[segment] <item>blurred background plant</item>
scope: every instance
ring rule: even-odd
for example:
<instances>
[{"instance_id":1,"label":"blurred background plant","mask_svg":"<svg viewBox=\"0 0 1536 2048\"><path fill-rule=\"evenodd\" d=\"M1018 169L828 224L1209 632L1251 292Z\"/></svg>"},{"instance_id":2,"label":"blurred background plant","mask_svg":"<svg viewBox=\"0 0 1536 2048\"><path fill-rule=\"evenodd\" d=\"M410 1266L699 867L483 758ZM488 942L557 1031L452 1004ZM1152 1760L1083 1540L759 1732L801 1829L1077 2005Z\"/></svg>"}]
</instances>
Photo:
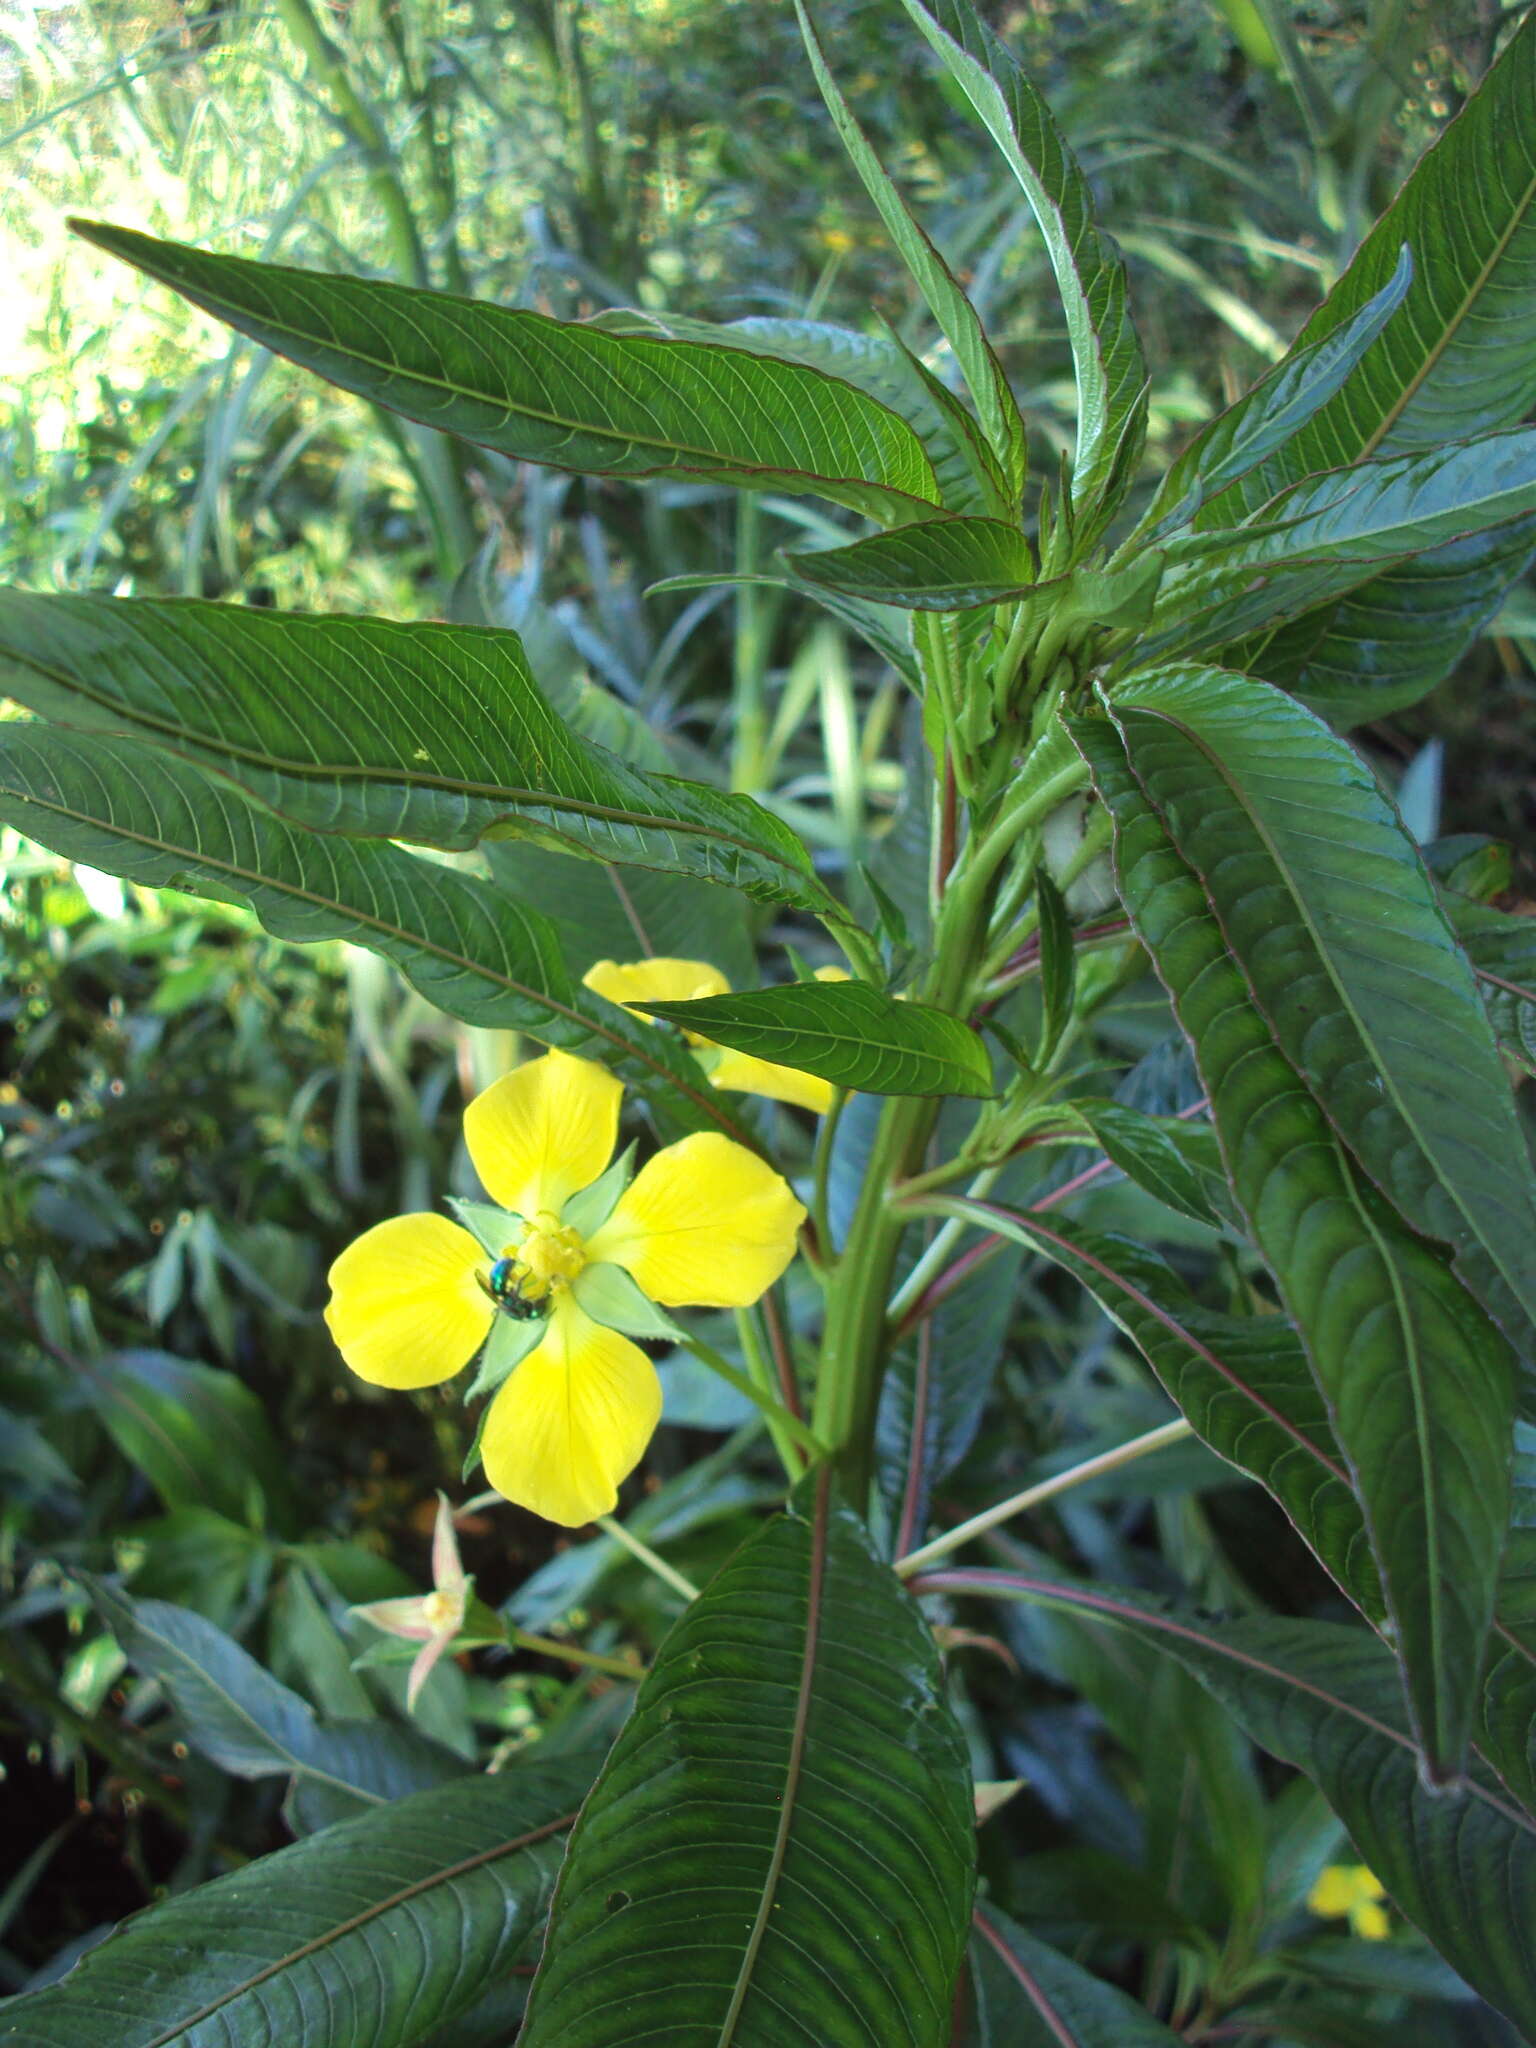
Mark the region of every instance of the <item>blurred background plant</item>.
<instances>
[{"instance_id":1,"label":"blurred background plant","mask_svg":"<svg viewBox=\"0 0 1536 2048\"><path fill-rule=\"evenodd\" d=\"M275 260L393 278L553 312L878 323L945 367L833 141L789 10L750 0L442 0L49 6L13 0L0 17L0 98L9 172L0 196L0 575L19 584L515 625L555 701L597 738L764 794L842 874L865 864L899 906L926 862L896 680L830 621L766 582L643 594L714 563L770 573L776 546L833 527L802 505L672 483L633 488L534 472L379 414L226 332L65 233L73 211ZM0 1878L0 1989L16 1989L147 1898L282 1840L281 1790L296 1751L270 1732L309 1703L312 1729L382 1716L408 1741L403 1661L355 1661L377 1643L346 1607L425 1586L435 1488L460 1498L461 1419L434 1395L380 1402L341 1371L317 1314L328 1260L365 1225L464 1185L456 1109L513 1051L440 1017L369 955L283 948L237 911L112 883L9 839L1 846L0 1581L7 1786L34 1850ZM1289 6L1281 0L1016 0L990 10L1050 97L1131 260L1155 386L1151 469L1286 346L1385 196L1479 77L1504 14L1494 0ZM1327 1809L1212 1718L1206 1778L1175 1792L1155 1781L1160 1728L1206 1710L1185 1681L1035 1614L1003 1640L949 1644L981 1779L1024 1782L982 1834L992 1897L1191 2026L1272 1984L1275 2040L1493 2042L1510 2037L1399 1922L1386 1941L1354 1939L1305 1904L1319 1873L1349 1854ZM459 1525L479 1593L543 1646L431 1677L414 1725L451 1757L581 1737L628 1697L610 1665L645 1656L678 1605L675 1589L611 1536L568 1545L525 1516L479 1503ZM1067 443L1071 365L1023 207L878 0L824 0L817 14L866 127L969 287L1022 399L1042 471ZM1007 1253L954 1312L977 1369L931 1426L946 1513L957 1517L1157 1423L1168 1411L1102 1317ZM1128 1583L1187 1587L1214 1604L1326 1613L1330 1594L1276 1510L1187 1445L1076 1491L1030 1533ZM1366 734L1419 832L1536 833L1535 598L1523 592L1435 697ZM625 1527L695 1580L733 1547L772 1480L749 1410L674 1363L665 1430ZM254 1752L161 1676L132 1675L76 1575L109 1574L212 1625L225 1700L253 1685L240 1644L289 1692ZM1195 1094L1150 983L1115 1006L1091 1058L1128 1101L1171 1112ZM1215 1305L1241 1285L1200 1223L1169 1242L1169 1215L1108 1175L1090 1223L1135 1223ZM677 928L749 982L756 938L693 899ZM895 1412L886 1492L894 1521L918 1516ZM1037 1201L1089 1160L1071 1152L1021 1172L1019 1195ZM507 880L545 889L550 856L504 848ZM568 925L589 939L615 907L570 901ZM859 1121L850 1111L836 1173L858 1173ZM288 1826L332 1816L292 1794Z\"/></svg>"}]
</instances>

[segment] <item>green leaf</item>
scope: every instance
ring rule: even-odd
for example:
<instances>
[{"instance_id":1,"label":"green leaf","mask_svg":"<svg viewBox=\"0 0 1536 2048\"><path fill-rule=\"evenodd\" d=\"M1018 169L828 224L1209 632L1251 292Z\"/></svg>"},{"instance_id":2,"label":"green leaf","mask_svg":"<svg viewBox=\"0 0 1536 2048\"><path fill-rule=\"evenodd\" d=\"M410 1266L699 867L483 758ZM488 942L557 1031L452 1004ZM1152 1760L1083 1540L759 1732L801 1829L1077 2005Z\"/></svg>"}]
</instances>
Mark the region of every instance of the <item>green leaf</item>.
<instances>
[{"instance_id":1,"label":"green leaf","mask_svg":"<svg viewBox=\"0 0 1536 2048\"><path fill-rule=\"evenodd\" d=\"M961 368L991 449L1002 465L1010 501L994 508L1004 513L1017 508L1027 469L1026 428L1014 397L974 308L932 242L911 214L875 150L869 144L835 80L805 0L796 0L798 18L817 82L844 145L885 226Z\"/></svg>"},{"instance_id":2,"label":"green leaf","mask_svg":"<svg viewBox=\"0 0 1536 2048\"><path fill-rule=\"evenodd\" d=\"M1177 669L1126 687L1113 710L1131 766L1178 849L1200 875L1213 909L1285 1053L1367 1172L1414 1227L1456 1249L1458 1273L1513 1334L1536 1319L1536 1178L1476 983L1414 844L1359 755L1312 716L1265 685L1212 669Z\"/></svg>"},{"instance_id":3,"label":"green leaf","mask_svg":"<svg viewBox=\"0 0 1536 2048\"><path fill-rule=\"evenodd\" d=\"M264 1506L282 1533L292 1533L298 1506L284 1457L256 1395L231 1373L192 1363L158 1350L124 1350L81 1361L81 1386L123 1456L149 1480L168 1510L183 1506L206 1507L236 1523L246 1523L253 1507Z\"/></svg>"},{"instance_id":4,"label":"green leaf","mask_svg":"<svg viewBox=\"0 0 1536 2048\"><path fill-rule=\"evenodd\" d=\"M1439 899L1467 956L1502 1052L1536 1073L1536 916L1508 914L1445 890Z\"/></svg>"},{"instance_id":5,"label":"green leaf","mask_svg":"<svg viewBox=\"0 0 1536 2048\"><path fill-rule=\"evenodd\" d=\"M1041 1018L1036 1063L1043 1068L1060 1042L1072 1016L1076 978L1076 949L1068 908L1063 894L1042 864L1037 871L1035 882L1039 941Z\"/></svg>"},{"instance_id":6,"label":"green leaf","mask_svg":"<svg viewBox=\"0 0 1536 2048\"><path fill-rule=\"evenodd\" d=\"M664 1091L668 1104L698 1127L714 1124L741 1138L743 1129L713 1097L685 1049L572 983L553 929L540 914L474 876L385 843L312 835L276 819L191 765L131 741L14 722L0 728L0 813L37 842L76 860L151 885L246 901L273 935L302 943L344 938L393 959L427 998L464 1022L519 1031L562 1049L606 1059L627 1077Z\"/></svg>"},{"instance_id":7,"label":"green leaf","mask_svg":"<svg viewBox=\"0 0 1536 2048\"><path fill-rule=\"evenodd\" d=\"M788 553L783 557L798 577L850 596L911 609L957 611L1015 599L1035 590L1035 565L1029 544L1017 528L1000 520L954 518L921 521L841 547Z\"/></svg>"},{"instance_id":8,"label":"green leaf","mask_svg":"<svg viewBox=\"0 0 1536 2048\"><path fill-rule=\"evenodd\" d=\"M921 445L904 421L854 387L795 363L690 341L620 335L450 294L221 256L105 223L71 222L86 240L153 276L259 343L388 409L518 459L589 473L634 478L679 473L734 486L814 493L879 519L904 517L937 498L936 478Z\"/></svg>"},{"instance_id":9,"label":"green leaf","mask_svg":"<svg viewBox=\"0 0 1536 2048\"><path fill-rule=\"evenodd\" d=\"M1132 771L1116 727L1082 719L1072 729L1114 818L1120 893L1192 1043L1236 1200L1298 1326L1362 1502L1429 1771L1443 1779L1460 1770L1475 1704L1507 1514L1513 1401L1512 1362L1503 1340L1432 1250L1409 1232L1365 1183L1250 992L1251 957L1234 960L1199 873L1185 860ZM1347 1010L1309 977L1326 1036ZM1216 877L1225 891L1236 892L1256 871L1243 853ZM1255 942L1260 967L1278 965L1275 951ZM1278 891L1259 890L1274 912Z\"/></svg>"},{"instance_id":10,"label":"green leaf","mask_svg":"<svg viewBox=\"0 0 1536 2048\"><path fill-rule=\"evenodd\" d=\"M766 2041L784 2048L944 2048L970 1907L974 1846L969 1768L930 1633L847 1510L829 1508L824 1486L812 1517L779 1515L753 1535L676 1624L660 1651L573 1834L519 2048L632 2048L651 2040L682 2048Z\"/></svg>"},{"instance_id":11,"label":"green leaf","mask_svg":"<svg viewBox=\"0 0 1536 2048\"><path fill-rule=\"evenodd\" d=\"M753 800L637 769L577 735L543 698L514 634L438 624L404 624L359 617L289 615L194 600L118 599L0 590L0 689L51 719L153 742L218 770L297 823L316 829L467 849L490 832L525 834L587 856L694 876L817 912L830 904L800 840Z\"/></svg>"},{"instance_id":12,"label":"green leaf","mask_svg":"<svg viewBox=\"0 0 1536 2048\"><path fill-rule=\"evenodd\" d=\"M1404 1717L1391 1655L1364 1630L1322 1622L1256 1618L1214 1622L1187 1610L1165 1611L1143 1596L1113 1588L1087 1587L1039 1566L1027 1572L939 1572L926 1575L925 1586L1036 1601L1121 1630L1177 1659L1218 1699L1255 1743L1312 1778L1341 1818L1359 1855L1380 1878L1395 1905L1416 1923L1462 1976L1529 2036L1536 2025L1536 1821L1510 1802L1492 1774L1479 1770L1465 1788L1451 1793L1425 1786Z\"/></svg>"},{"instance_id":13,"label":"green leaf","mask_svg":"<svg viewBox=\"0 0 1536 2048\"><path fill-rule=\"evenodd\" d=\"M188 1742L226 1771L243 1778L292 1777L301 1792L319 1795L327 1819L391 1801L407 1793L457 1777L469 1768L461 1757L407 1728L382 1724L373 1718L323 1724L305 1700L278 1681L217 1626L200 1615L158 1600L139 1600L93 1582L90 1594L135 1671L161 1680L177 1712Z\"/></svg>"},{"instance_id":14,"label":"green leaf","mask_svg":"<svg viewBox=\"0 0 1536 2048\"><path fill-rule=\"evenodd\" d=\"M631 961L649 955L700 959L718 967L735 987L755 981L757 966L752 928L739 894L686 876L574 858L525 841L492 840L481 848L490 875L502 889L537 906L556 928L570 973L577 981L599 960Z\"/></svg>"},{"instance_id":15,"label":"green leaf","mask_svg":"<svg viewBox=\"0 0 1536 2048\"><path fill-rule=\"evenodd\" d=\"M1207 423L1167 471L1136 531L1139 537L1189 523L1206 502L1280 450L1338 392L1405 297L1414 271L1413 255L1405 243L1388 281L1337 329L1291 351L1224 412Z\"/></svg>"},{"instance_id":16,"label":"green leaf","mask_svg":"<svg viewBox=\"0 0 1536 2048\"><path fill-rule=\"evenodd\" d=\"M1190 652L1220 644L1275 620L1300 614L1373 578L1379 565L1404 559L1529 514L1536 487L1536 430L1517 428L1431 449L1369 460L1304 480L1270 503L1261 520L1249 526L1176 536L1164 542L1165 571L1142 656Z\"/></svg>"},{"instance_id":17,"label":"green leaf","mask_svg":"<svg viewBox=\"0 0 1536 2048\"><path fill-rule=\"evenodd\" d=\"M558 1868L562 1839L591 1775L589 1762L520 1760L501 1774L419 1793L382 1811L344 1823L136 1915L82 1959L62 1982L4 2004L0 2033L19 2048L219 2048L269 2041L332 2048L414 2043L430 2028L453 2020L504 1978L534 1936Z\"/></svg>"},{"instance_id":18,"label":"green leaf","mask_svg":"<svg viewBox=\"0 0 1536 2048\"><path fill-rule=\"evenodd\" d=\"M1095 223L1091 192L1047 105L1012 56L966 0L904 0L909 13L951 73L1017 179L1042 234L1065 314L1077 383L1078 427L1072 474L1074 494L1081 512L1107 517L1132 473L1145 426L1147 373L1128 308L1126 276L1118 251Z\"/></svg>"},{"instance_id":19,"label":"green leaf","mask_svg":"<svg viewBox=\"0 0 1536 2048\"><path fill-rule=\"evenodd\" d=\"M1405 246L1413 253L1414 274L1400 311L1339 391L1275 454L1202 510L1200 525L1233 524L1302 478L1368 457L1426 449L1523 420L1536 398L1536 358L1525 339L1536 316L1536 127L1529 115L1536 98L1536 20L1519 27L1469 103L1424 158L1359 249L1340 281L1305 326L1287 361L1342 330L1389 283Z\"/></svg>"},{"instance_id":20,"label":"green leaf","mask_svg":"<svg viewBox=\"0 0 1536 2048\"><path fill-rule=\"evenodd\" d=\"M990 451L973 416L892 333L862 333L822 321L758 315L722 324L673 312L656 313L615 310L599 314L591 324L610 332L660 336L780 358L850 383L902 419L918 439L937 479L937 500L953 510L989 514L1008 510L1011 502L1001 466Z\"/></svg>"},{"instance_id":21,"label":"green leaf","mask_svg":"<svg viewBox=\"0 0 1536 2048\"><path fill-rule=\"evenodd\" d=\"M1270 635L1219 652L1224 666L1256 673L1289 691L1339 729L1375 720L1418 702L1449 675L1481 633L1529 561L1536 538L1536 512L1441 545L1362 584L1322 610L1304 613Z\"/></svg>"},{"instance_id":22,"label":"green leaf","mask_svg":"<svg viewBox=\"0 0 1536 2048\"><path fill-rule=\"evenodd\" d=\"M1176 2048L1180 2038L1133 2000L1022 1929L994 1908L977 1908L970 1951L966 2030L957 2036L957 2048Z\"/></svg>"},{"instance_id":23,"label":"green leaf","mask_svg":"<svg viewBox=\"0 0 1536 2048\"><path fill-rule=\"evenodd\" d=\"M1209 1448L1265 1485L1332 1576L1374 1623L1384 1619L1385 1609L1362 1515L1303 1346L1293 1324L1282 1316L1233 1317L1199 1306L1163 1261L1125 1238L1094 1233L1078 1224L1015 1213L1007 1226L1010 1234L1073 1274L1144 1354L1171 1397ZM990 1228L1005 1228L987 1204Z\"/></svg>"},{"instance_id":24,"label":"green leaf","mask_svg":"<svg viewBox=\"0 0 1536 2048\"><path fill-rule=\"evenodd\" d=\"M994 1090L990 1058L983 1040L960 1020L931 1006L898 1001L861 981L795 983L750 993L640 1006L709 1040L767 1060L815 1074L843 1088L879 1094L991 1096Z\"/></svg>"},{"instance_id":25,"label":"green leaf","mask_svg":"<svg viewBox=\"0 0 1536 2048\"><path fill-rule=\"evenodd\" d=\"M1069 1109L1084 1120L1099 1146L1128 1178L1170 1208L1212 1228L1221 1228L1225 1221L1214 1190L1224 1188L1219 1149L1210 1127L1171 1117L1155 1117L1122 1103L1102 1099L1073 1097Z\"/></svg>"}]
</instances>

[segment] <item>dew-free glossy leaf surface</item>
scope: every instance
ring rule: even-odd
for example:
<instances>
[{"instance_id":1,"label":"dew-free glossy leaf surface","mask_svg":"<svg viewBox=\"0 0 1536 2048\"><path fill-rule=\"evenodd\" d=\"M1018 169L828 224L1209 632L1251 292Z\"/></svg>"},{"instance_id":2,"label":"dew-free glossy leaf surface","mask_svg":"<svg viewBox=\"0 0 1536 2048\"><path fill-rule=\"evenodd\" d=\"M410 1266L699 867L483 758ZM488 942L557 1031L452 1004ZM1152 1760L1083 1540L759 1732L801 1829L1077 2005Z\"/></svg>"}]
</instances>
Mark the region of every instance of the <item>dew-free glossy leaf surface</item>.
<instances>
[{"instance_id":1,"label":"dew-free glossy leaf surface","mask_svg":"<svg viewBox=\"0 0 1536 2048\"><path fill-rule=\"evenodd\" d=\"M322 1723L306 1700L279 1682L215 1624L195 1612L157 1600L137 1600L103 1586L93 1586L92 1597L134 1670L161 1681L176 1709L189 1743L224 1769L245 1779L287 1775L330 1802L330 1810L349 1814L461 1776L468 1767L459 1756L409 1728L367 1719Z\"/></svg>"},{"instance_id":2,"label":"dew-free glossy leaf surface","mask_svg":"<svg viewBox=\"0 0 1536 2048\"><path fill-rule=\"evenodd\" d=\"M944 2048L970 1910L975 1835L966 1747L951 1715L931 1634L850 1513L824 1504L775 1518L754 1534L691 1605L663 1644L573 1835L520 2048Z\"/></svg>"},{"instance_id":3,"label":"dew-free glossy leaf surface","mask_svg":"<svg viewBox=\"0 0 1536 2048\"><path fill-rule=\"evenodd\" d=\"M1097 507L1111 485L1134 468L1134 456L1126 462L1126 435L1137 445L1144 430L1146 367L1128 309L1126 276L1119 252L1096 224L1091 192L1047 105L1007 49L966 0L905 0L907 11L951 73L1019 183L1042 234L1066 318L1077 382L1078 423L1072 482L1080 507Z\"/></svg>"},{"instance_id":4,"label":"dew-free glossy leaf surface","mask_svg":"<svg viewBox=\"0 0 1536 2048\"><path fill-rule=\"evenodd\" d=\"M308 833L261 810L230 785L185 762L130 740L15 722L0 729L0 814L34 839L66 856L152 886L246 901L273 935L298 942L346 939L390 957L429 1000L465 1022L520 1031L564 1050L610 1060L626 1077L666 1091L669 1107L698 1127L721 1126L742 1135L727 1109L712 1097L686 1050L578 986L566 967L553 927L536 911L475 877L390 844Z\"/></svg>"},{"instance_id":5,"label":"dew-free glossy leaf surface","mask_svg":"<svg viewBox=\"0 0 1536 2048\"><path fill-rule=\"evenodd\" d=\"M918 610L957 611L1018 598L1034 587L1035 568L1030 547L1019 528L995 519L960 518L921 521L839 548L787 554L785 558L799 577L845 595Z\"/></svg>"},{"instance_id":6,"label":"dew-free glossy leaf surface","mask_svg":"<svg viewBox=\"0 0 1536 2048\"><path fill-rule=\"evenodd\" d=\"M51 719L90 729L116 731L181 752L228 775L284 815L315 830L398 838L449 848L468 848L492 830L521 833L605 860L678 872L813 909L827 902L804 848L792 832L750 799L637 769L578 735L543 697L514 633L356 617L288 615L195 600L118 599L0 590L0 689Z\"/></svg>"},{"instance_id":7,"label":"dew-free glossy leaf surface","mask_svg":"<svg viewBox=\"0 0 1536 2048\"><path fill-rule=\"evenodd\" d=\"M1298 1328L1361 1501L1397 1637L1408 1693L1432 1772L1453 1775L1464 1757L1490 1621L1507 1510L1514 1396L1512 1359L1500 1335L1430 1247L1413 1235L1365 1182L1260 1008L1207 896L1207 884L1184 857L1130 766L1117 727L1098 719L1075 721L1074 732L1114 818L1119 891L1192 1043L1235 1197ZM1338 1000L1319 1012L1324 1021L1343 1013Z\"/></svg>"},{"instance_id":8,"label":"dew-free glossy leaf surface","mask_svg":"<svg viewBox=\"0 0 1536 2048\"><path fill-rule=\"evenodd\" d=\"M1536 1324L1536 1179L1477 985L1416 848L1361 757L1315 718L1260 682L1192 667L1149 678L1146 702L1134 681L1118 697L1115 712L1132 768L1183 856L1200 875L1210 903L1284 1051L1373 1180L1415 1228L1454 1247L1469 1285L1497 1315L1511 1296L1526 1320ZM1499 1286L1492 1294L1480 1284L1484 1261L1496 1268Z\"/></svg>"},{"instance_id":9,"label":"dew-free glossy leaf surface","mask_svg":"<svg viewBox=\"0 0 1536 2048\"><path fill-rule=\"evenodd\" d=\"M1527 2035L1536 2030L1536 1821L1512 1803L1490 1774L1480 1771L1461 1792L1437 1792L1424 1787L1389 1653L1364 1630L1322 1622L1259 1618L1214 1621L1184 1610L1165 1611L1144 1596L1114 1588L1090 1587L1038 1569L1027 1572L937 1572L923 1580L932 1588L1043 1602L1128 1632L1180 1661L1222 1702L1253 1741L1311 1777L1342 1819L1361 1858L1380 1877L1394 1904L1420 1927L1457 1971Z\"/></svg>"},{"instance_id":10,"label":"dew-free glossy leaf surface","mask_svg":"<svg viewBox=\"0 0 1536 2048\"><path fill-rule=\"evenodd\" d=\"M468 2008L505 1975L530 1940L551 1890L566 1830L591 1776L590 1763L521 1761L500 1775L430 1790L324 1832L135 1916L81 1961L59 1984L0 2006L0 2042L11 2048L296 2048L401 2048Z\"/></svg>"},{"instance_id":11,"label":"dew-free glossy leaf surface","mask_svg":"<svg viewBox=\"0 0 1536 2048\"><path fill-rule=\"evenodd\" d=\"M909 516L938 497L935 477L921 445L905 422L857 389L798 364L699 343L617 334L454 295L218 255L106 223L73 223L86 240L148 273L253 339L378 405L513 457L565 469L632 478L681 473L733 485L821 494L878 518Z\"/></svg>"},{"instance_id":12,"label":"dew-free glossy leaf surface","mask_svg":"<svg viewBox=\"0 0 1536 2048\"><path fill-rule=\"evenodd\" d=\"M1176 2048L1180 2038L1125 1994L1026 1931L990 1906L975 1913L968 1971L966 2031L959 2036L957 2048Z\"/></svg>"},{"instance_id":13,"label":"dew-free glossy leaf surface","mask_svg":"<svg viewBox=\"0 0 1536 2048\"><path fill-rule=\"evenodd\" d=\"M897 1001L865 983L851 980L843 982L796 983L755 992L644 1006L648 1013L681 1025L703 1037L775 1063L808 1071L847 1089L880 1094L990 1096L994 1091L991 1063L984 1041L962 1021L932 1006Z\"/></svg>"},{"instance_id":14,"label":"dew-free glossy leaf surface","mask_svg":"<svg viewBox=\"0 0 1536 2048\"><path fill-rule=\"evenodd\" d=\"M1536 429L1514 428L1431 449L1371 459L1302 481L1265 507L1262 518L1248 527L1176 536L1164 543L1166 566L1145 647L1147 657L1215 646L1277 620L1295 617L1374 579L1381 567L1529 516L1536 501Z\"/></svg>"}]
</instances>

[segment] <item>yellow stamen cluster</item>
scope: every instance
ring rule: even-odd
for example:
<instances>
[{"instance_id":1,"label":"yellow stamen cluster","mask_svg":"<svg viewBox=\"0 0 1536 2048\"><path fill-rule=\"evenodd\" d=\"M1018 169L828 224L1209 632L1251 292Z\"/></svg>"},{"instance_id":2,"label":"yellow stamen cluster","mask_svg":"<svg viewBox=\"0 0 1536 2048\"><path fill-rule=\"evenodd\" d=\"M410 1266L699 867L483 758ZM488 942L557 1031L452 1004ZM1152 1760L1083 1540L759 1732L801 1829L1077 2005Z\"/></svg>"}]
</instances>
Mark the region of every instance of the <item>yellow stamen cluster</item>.
<instances>
[{"instance_id":1,"label":"yellow stamen cluster","mask_svg":"<svg viewBox=\"0 0 1536 2048\"><path fill-rule=\"evenodd\" d=\"M517 1291L526 1300L542 1300L570 1286L588 1262L584 1241L573 1228L563 1225L550 1211L543 1211L528 1224L518 1242L506 1248L504 1255L512 1259Z\"/></svg>"}]
</instances>

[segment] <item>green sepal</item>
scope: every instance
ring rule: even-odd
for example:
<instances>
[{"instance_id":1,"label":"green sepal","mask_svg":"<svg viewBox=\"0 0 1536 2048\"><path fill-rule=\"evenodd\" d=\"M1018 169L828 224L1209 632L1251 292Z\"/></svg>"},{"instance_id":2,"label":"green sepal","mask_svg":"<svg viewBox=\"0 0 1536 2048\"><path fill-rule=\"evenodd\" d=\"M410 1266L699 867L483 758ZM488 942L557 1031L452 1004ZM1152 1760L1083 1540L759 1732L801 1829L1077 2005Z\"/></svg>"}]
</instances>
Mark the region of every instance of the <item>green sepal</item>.
<instances>
[{"instance_id":1,"label":"green sepal","mask_svg":"<svg viewBox=\"0 0 1536 2048\"><path fill-rule=\"evenodd\" d=\"M584 1239L589 1237L608 1219L633 1177L636 1145L632 1142L593 1183L566 1202L560 1221Z\"/></svg>"},{"instance_id":2,"label":"green sepal","mask_svg":"<svg viewBox=\"0 0 1536 2048\"><path fill-rule=\"evenodd\" d=\"M467 1402L495 1390L536 1346L548 1329L548 1317L523 1320L498 1312L490 1334L482 1351L477 1372L461 1398Z\"/></svg>"},{"instance_id":3,"label":"green sepal","mask_svg":"<svg viewBox=\"0 0 1536 2048\"><path fill-rule=\"evenodd\" d=\"M607 1261L587 1265L572 1283L572 1292L580 1308L594 1321L631 1337L684 1341L684 1333L640 1288L625 1269Z\"/></svg>"},{"instance_id":4,"label":"green sepal","mask_svg":"<svg viewBox=\"0 0 1536 2048\"><path fill-rule=\"evenodd\" d=\"M524 1219L495 1205L448 1196L448 1203L460 1221L477 1239L493 1260L502 1256L509 1242L516 1241Z\"/></svg>"}]
</instances>

